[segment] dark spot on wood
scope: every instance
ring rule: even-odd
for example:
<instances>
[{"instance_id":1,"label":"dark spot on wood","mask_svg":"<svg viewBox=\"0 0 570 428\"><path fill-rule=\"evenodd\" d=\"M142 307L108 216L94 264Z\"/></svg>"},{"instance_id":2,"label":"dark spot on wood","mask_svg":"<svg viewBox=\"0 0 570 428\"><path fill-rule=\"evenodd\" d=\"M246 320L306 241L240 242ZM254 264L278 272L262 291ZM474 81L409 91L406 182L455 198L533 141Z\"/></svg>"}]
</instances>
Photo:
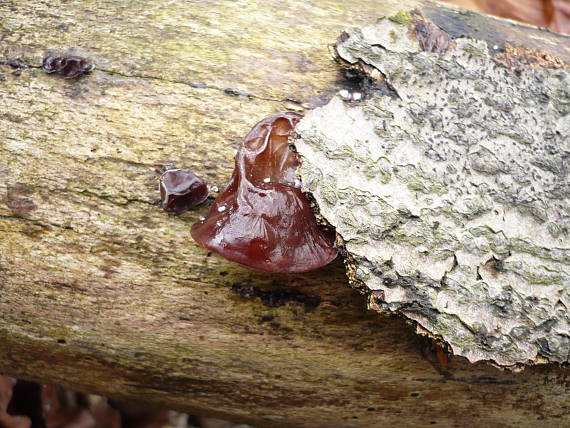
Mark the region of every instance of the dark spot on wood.
<instances>
[{"instance_id":1,"label":"dark spot on wood","mask_svg":"<svg viewBox=\"0 0 570 428\"><path fill-rule=\"evenodd\" d=\"M400 96L395 89L387 80L385 76L378 70L370 65L360 61L350 65L350 67L343 70L343 74L346 80L345 88L350 91L358 91L362 93L362 100L366 100L376 93L389 97L395 100L399 100Z\"/></svg>"},{"instance_id":2,"label":"dark spot on wood","mask_svg":"<svg viewBox=\"0 0 570 428\"><path fill-rule=\"evenodd\" d=\"M59 282L57 281L52 281L54 282L50 282L50 285L60 288L70 289L73 290L85 292L87 289L82 287L77 284L77 280L70 283ZM54 296L52 300L57 300ZM52 298L50 297L48 296L48 298Z\"/></svg>"},{"instance_id":3,"label":"dark spot on wood","mask_svg":"<svg viewBox=\"0 0 570 428\"><path fill-rule=\"evenodd\" d=\"M26 64L18 60L10 60L8 61L4 61L0 62L0 64L4 64L9 66L12 68L17 69L21 68L22 69L26 69L30 67Z\"/></svg>"},{"instance_id":4,"label":"dark spot on wood","mask_svg":"<svg viewBox=\"0 0 570 428\"><path fill-rule=\"evenodd\" d=\"M232 291L237 295L242 298L247 299L252 299L257 296L257 292L256 287L252 286L248 286L237 284L236 284L232 286Z\"/></svg>"},{"instance_id":5,"label":"dark spot on wood","mask_svg":"<svg viewBox=\"0 0 570 428\"><path fill-rule=\"evenodd\" d=\"M502 385L516 385L516 381L498 379L494 377L486 376L475 376L471 378L470 377L469 381L475 383ZM460 380L458 379L453 379L456 380Z\"/></svg>"},{"instance_id":6,"label":"dark spot on wood","mask_svg":"<svg viewBox=\"0 0 570 428\"><path fill-rule=\"evenodd\" d=\"M6 205L10 210L14 216L25 216L38 208L34 201L29 196L32 192L26 185L18 183L7 186L6 197L4 201Z\"/></svg>"},{"instance_id":7,"label":"dark spot on wood","mask_svg":"<svg viewBox=\"0 0 570 428\"><path fill-rule=\"evenodd\" d=\"M207 88L207 86L205 83L197 81L191 81L193 82L189 82L188 85L193 88L204 89L202 88Z\"/></svg>"},{"instance_id":8,"label":"dark spot on wood","mask_svg":"<svg viewBox=\"0 0 570 428\"><path fill-rule=\"evenodd\" d=\"M31 238L39 238L45 233L50 230L51 230L51 226L47 225L29 223L27 224L26 224L22 230L22 233Z\"/></svg>"},{"instance_id":9,"label":"dark spot on wood","mask_svg":"<svg viewBox=\"0 0 570 428\"><path fill-rule=\"evenodd\" d=\"M225 88L222 90L224 94L234 96L249 96L246 94L244 94L237 90L233 88Z\"/></svg>"},{"instance_id":10,"label":"dark spot on wood","mask_svg":"<svg viewBox=\"0 0 570 428\"><path fill-rule=\"evenodd\" d=\"M383 290L373 290L371 294L374 299L376 300L383 301L381 302L385 301L385 294Z\"/></svg>"},{"instance_id":11,"label":"dark spot on wood","mask_svg":"<svg viewBox=\"0 0 570 428\"><path fill-rule=\"evenodd\" d=\"M273 320L274 318L274 316L272 315L264 315L260 317L260 323L268 322Z\"/></svg>"},{"instance_id":12,"label":"dark spot on wood","mask_svg":"<svg viewBox=\"0 0 570 428\"><path fill-rule=\"evenodd\" d=\"M277 307L282 306L290 302L302 303L307 311L314 310L321 302L321 298L317 296L308 295L300 292L288 289L278 289L266 291L254 286L238 284L234 284L232 287L232 291L241 298L248 299L259 298L264 305L271 307Z\"/></svg>"},{"instance_id":13,"label":"dark spot on wood","mask_svg":"<svg viewBox=\"0 0 570 428\"><path fill-rule=\"evenodd\" d=\"M503 261L499 259L498 260L494 255L481 266L479 268L477 272L479 277L481 277L480 273L480 269L483 269L489 273L496 278L499 273L505 273L506 269Z\"/></svg>"},{"instance_id":14,"label":"dark spot on wood","mask_svg":"<svg viewBox=\"0 0 570 428\"><path fill-rule=\"evenodd\" d=\"M262 302L268 306L278 307L290 302L296 302L303 303L308 311L317 307L321 301L320 297L307 295L296 291L284 289L274 291L264 292L260 295Z\"/></svg>"},{"instance_id":15,"label":"dark spot on wood","mask_svg":"<svg viewBox=\"0 0 570 428\"><path fill-rule=\"evenodd\" d=\"M350 37L350 35L345 31L343 31L340 35L337 40L337 43L341 43L347 41Z\"/></svg>"},{"instance_id":16,"label":"dark spot on wood","mask_svg":"<svg viewBox=\"0 0 570 428\"><path fill-rule=\"evenodd\" d=\"M66 340L64 339L59 339L58 338L57 343L62 344L66 344Z\"/></svg>"},{"instance_id":17,"label":"dark spot on wood","mask_svg":"<svg viewBox=\"0 0 570 428\"><path fill-rule=\"evenodd\" d=\"M107 260L100 268L101 271L105 272L104 277L108 279L113 277L117 272L116 268L120 267L123 263L119 260Z\"/></svg>"}]
</instances>

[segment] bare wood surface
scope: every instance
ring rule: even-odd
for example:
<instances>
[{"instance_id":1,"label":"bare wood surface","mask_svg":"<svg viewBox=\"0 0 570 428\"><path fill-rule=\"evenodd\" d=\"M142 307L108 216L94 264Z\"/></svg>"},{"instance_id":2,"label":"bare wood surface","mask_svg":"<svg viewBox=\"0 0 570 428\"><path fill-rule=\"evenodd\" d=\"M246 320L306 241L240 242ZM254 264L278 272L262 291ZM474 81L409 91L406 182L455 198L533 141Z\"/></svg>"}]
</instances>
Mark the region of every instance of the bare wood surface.
<instances>
[{"instance_id":1,"label":"bare wood surface","mask_svg":"<svg viewBox=\"0 0 570 428\"><path fill-rule=\"evenodd\" d=\"M345 27L374 22L378 16L419 5L414 1L282 1L89 1L61 2L0 1L0 86L0 368L6 374L55 382L72 388L124 398L147 400L171 408L270 426L284 425L313 426L447 425L531 426L570 423L567 401L570 379L566 369L555 366L532 367L520 373L502 372L483 363L472 365L460 358L439 362L433 349L399 319L383 319L366 310L366 299L348 287L341 262L311 274L286 276L255 273L206 252L190 239L189 226L206 211L206 206L180 217L167 216L156 204L158 172L166 164L190 168L209 179L211 185L224 186L232 169L234 151L240 139L258 119L286 108L314 107L327 101L344 83L326 48ZM95 60L97 71L75 82L46 75L36 67L49 49L79 52ZM236 293L245 286L255 286L261 296L246 300ZM34 67L18 70L6 64L13 59Z\"/></svg>"}]
</instances>

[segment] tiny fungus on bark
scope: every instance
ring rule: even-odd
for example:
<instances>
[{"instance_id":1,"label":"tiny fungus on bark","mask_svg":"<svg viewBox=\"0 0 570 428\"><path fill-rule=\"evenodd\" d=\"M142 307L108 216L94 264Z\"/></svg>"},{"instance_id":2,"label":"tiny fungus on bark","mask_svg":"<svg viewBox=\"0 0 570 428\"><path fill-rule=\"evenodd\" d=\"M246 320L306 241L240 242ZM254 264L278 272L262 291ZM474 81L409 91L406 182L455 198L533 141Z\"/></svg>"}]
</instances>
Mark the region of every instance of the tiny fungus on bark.
<instances>
[{"instance_id":1,"label":"tiny fungus on bark","mask_svg":"<svg viewBox=\"0 0 570 428\"><path fill-rule=\"evenodd\" d=\"M63 77L69 79L78 77L93 70L94 66L93 62L89 59L78 56L72 56L60 57L48 56L43 59L42 67L45 72L49 74L53 73L57 73Z\"/></svg>"},{"instance_id":2,"label":"tiny fungus on bark","mask_svg":"<svg viewBox=\"0 0 570 428\"><path fill-rule=\"evenodd\" d=\"M302 116L291 111L269 117L261 121L249 132L236 156L234 173L229 184L212 205L205 219L193 225L191 233L194 239L203 246L233 261L260 271L289 273L310 271L326 265L336 257L335 233L319 226L308 200L300 189L300 182L296 178L298 163L297 155L291 148L288 141L290 134Z\"/></svg>"},{"instance_id":3,"label":"tiny fungus on bark","mask_svg":"<svg viewBox=\"0 0 570 428\"><path fill-rule=\"evenodd\" d=\"M187 170L183 169L173 169L165 172L162 176L160 182L161 205L165 211L175 214L181 214L191 208L205 201L207 198L209 190L206 181Z\"/></svg>"}]
</instances>

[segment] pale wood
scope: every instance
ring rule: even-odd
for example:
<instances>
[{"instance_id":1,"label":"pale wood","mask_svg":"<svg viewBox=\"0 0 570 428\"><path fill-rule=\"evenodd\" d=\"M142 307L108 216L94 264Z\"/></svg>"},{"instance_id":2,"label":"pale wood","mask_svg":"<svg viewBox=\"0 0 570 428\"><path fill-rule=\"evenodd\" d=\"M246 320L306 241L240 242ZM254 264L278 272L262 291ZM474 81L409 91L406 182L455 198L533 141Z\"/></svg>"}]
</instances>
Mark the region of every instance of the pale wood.
<instances>
[{"instance_id":1,"label":"pale wood","mask_svg":"<svg viewBox=\"0 0 570 428\"><path fill-rule=\"evenodd\" d=\"M348 287L342 263L305 275L270 275L253 272L206 252L190 239L189 226L206 211L206 205L181 217L168 216L156 205L159 170L167 164L190 168L209 179L211 185L224 186L232 169L234 152L242 136L258 119L289 107L320 105L345 84L327 49L345 27L373 22L378 17L420 4L414 1L221 1L91 1L63 2L25 0L0 2L0 60L18 60L37 67L47 49L70 49L93 58L99 68L79 81L66 81L30 67L17 76L7 64L0 67L0 273L0 371L15 376L59 383L71 388L122 398L145 400L174 409L255 423L260 426L421 426L435 423L440 426L529 426L569 423L567 369L554 366L532 367L521 373L504 372L483 363L471 366L463 358L452 359L447 368L437 361L433 348L399 319L383 319L366 308L366 298ZM316 309L294 301L274 307L235 296L233 285L252 285L269 292L289 287L322 299ZM229 87L249 96L228 95L223 89Z\"/></svg>"}]
</instances>

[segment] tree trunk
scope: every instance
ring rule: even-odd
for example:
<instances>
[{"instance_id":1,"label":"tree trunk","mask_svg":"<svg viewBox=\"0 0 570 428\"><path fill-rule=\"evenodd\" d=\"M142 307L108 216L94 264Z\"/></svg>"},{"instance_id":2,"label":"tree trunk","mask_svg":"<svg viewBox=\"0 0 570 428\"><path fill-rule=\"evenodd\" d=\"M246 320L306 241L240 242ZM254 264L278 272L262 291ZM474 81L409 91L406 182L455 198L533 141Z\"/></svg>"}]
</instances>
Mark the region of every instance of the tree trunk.
<instances>
[{"instance_id":1,"label":"tree trunk","mask_svg":"<svg viewBox=\"0 0 570 428\"><path fill-rule=\"evenodd\" d=\"M538 38L566 63L570 54L566 37L471 14L458 16L447 7L413 1L365 0L346 2L199 1L61 2L20 0L1 3L0 172L0 288L0 371L14 376L58 383L71 388L122 398L144 400L174 409L244 421L261 426L316 426L447 425L535 426L547 419L560 426L570 421L567 398L570 381L567 370L556 365L530 367L519 373L502 371L484 363L470 364L463 357L447 358L399 318L382 317L366 308L367 298L349 287L341 262L305 275L273 275L254 272L204 251L189 236L190 225L206 212L207 204L179 217L167 215L157 204L159 172L167 165L191 169L221 189L228 182L238 141L257 120L284 109L306 110L323 104L347 84L326 48L347 27L372 23L380 16L420 6L429 15L441 11L451 22L470 22L471 30L504 40L507 27L509 38L532 45ZM45 53L76 53L94 60L96 71L74 81L46 74L39 67Z\"/></svg>"}]
</instances>

